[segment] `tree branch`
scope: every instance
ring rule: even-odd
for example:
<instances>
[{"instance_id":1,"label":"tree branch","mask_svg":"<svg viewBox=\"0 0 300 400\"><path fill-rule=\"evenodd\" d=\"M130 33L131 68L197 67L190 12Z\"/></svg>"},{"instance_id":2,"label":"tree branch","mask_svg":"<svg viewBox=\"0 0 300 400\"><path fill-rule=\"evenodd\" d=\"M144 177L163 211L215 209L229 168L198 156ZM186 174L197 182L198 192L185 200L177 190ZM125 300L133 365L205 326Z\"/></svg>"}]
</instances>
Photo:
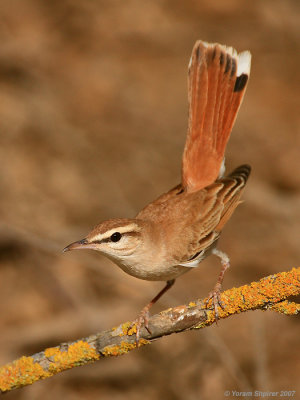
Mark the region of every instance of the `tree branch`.
<instances>
[{"instance_id":1,"label":"tree branch","mask_svg":"<svg viewBox=\"0 0 300 400\"><path fill-rule=\"evenodd\" d=\"M56 347L46 349L30 357L24 356L17 360L0 368L0 392L2 393L31 384L38 380L47 378L62 371L98 360L105 357L122 355L136 348L135 337L136 327L134 323L126 322L117 327L110 330L101 332L75 342L63 343ZM300 295L300 267L287 272L283 272L263 278L259 281L223 292L221 298L225 309L219 309L219 319L226 318L234 314L256 309L271 310L288 315L295 315L300 313L300 304L285 300L290 296ZM150 343L154 340L163 336L188 330L203 328L215 323L215 316L212 310L205 308L205 299L193 301L188 304L168 309L151 317L149 321L150 334L142 328L139 347Z\"/></svg>"}]
</instances>

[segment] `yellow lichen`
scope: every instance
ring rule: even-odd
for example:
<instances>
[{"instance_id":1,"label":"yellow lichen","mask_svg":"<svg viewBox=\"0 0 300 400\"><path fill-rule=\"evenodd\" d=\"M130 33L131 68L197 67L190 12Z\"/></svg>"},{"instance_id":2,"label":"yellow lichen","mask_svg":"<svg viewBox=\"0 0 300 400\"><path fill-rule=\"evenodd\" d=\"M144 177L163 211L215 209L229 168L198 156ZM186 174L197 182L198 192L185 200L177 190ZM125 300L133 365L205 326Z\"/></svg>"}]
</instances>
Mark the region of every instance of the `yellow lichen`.
<instances>
[{"instance_id":1,"label":"yellow lichen","mask_svg":"<svg viewBox=\"0 0 300 400\"><path fill-rule=\"evenodd\" d=\"M136 334L137 330L137 328L136 324L133 324L130 328L129 330L128 328L127 335L129 336L133 336L131 335Z\"/></svg>"},{"instance_id":2,"label":"yellow lichen","mask_svg":"<svg viewBox=\"0 0 300 400\"><path fill-rule=\"evenodd\" d=\"M86 342L81 340L68 346L67 351L60 350L59 347L50 348L46 349L44 353L50 362L49 368L49 372L54 373L77 366L93 361L98 360L100 357L96 350L90 345Z\"/></svg>"},{"instance_id":3,"label":"yellow lichen","mask_svg":"<svg viewBox=\"0 0 300 400\"><path fill-rule=\"evenodd\" d=\"M62 351L59 347L49 348L44 351L44 354L50 363L48 370L43 369L42 366L31 357L22 357L18 360L1 368L0 371L0 391L6 391L15 388L31 384L39 379L43 379L66 369L93 361L98 360L100 357L96 350L86 342L82 340L69 345L67 351Z\"/></svg>"},{"instance_id":4,"label":"yellow lichen","mask_svg":"<svg viewBox=\"0 0 300 400\"><path fill-rule=\"evenodd\" d=\"M300 304L298 304L294 302L290 302L286 300L287 301L283 301L277 304L272 305L270 308L274 311L287 315L298 315L296 314L300 313Z\"/></svg>"},{"instance_id":5,"label":"yellow lichen","mask_svg":"<svg viewBox=\"0 0 300 400\"><path fill-rule=\"evenodd\" d=\"M136 348L136 343L130 343L122 341L120 345L106 346L101 352L104 356L108 357L109 356L117 356L125 354L129 351L135 348Z\"/></svg>"},{"instance_id":6,"label":"yellow lichen","mask_svg":"<svg viewBox=\"0 0 300 400\"><path fill-rule=\"evenodd\" d=\"M252 283L239 288L233 288L221 294L221 300L224 305L224 309L218 306L219 318L224 318L231 314L239 313L247 310L259 308L263 310L269 309L288 315L295 315L300 313L300 304L285 300L287 297L299 294L300 276L300 268L281 273L264 278L261 281ZM0 391L5 392L15 388L31 384L35 381L49 377L56 373L72 367L88 363L99 359L100 356L93 346L84 340L79 340L78 342L68 345L46 349L44 353L45 358L41 357L43 353L37 355L33 357L23 357L1 368L0 369ZM101 353L105 356L116 356L125 354L137 347L136 342L130 343L123 341L119 344L105 347ZM136 333L136 324L128 322L113 329L114 336L121 336L132 335ZM196 328L202 328L216 322L215 313L212 307L212 302L210 299L206 312L207 319L203 322L199 324ZM188 307L181 306L164 311L162 315L167 314L171 311L183 314L186 308L197 306L198 302L190 302ZM142 346L151 342L140 338L138 347Z\"/></svg>"},{"instance_id":7,"label":"yellow lichen","mask_svg":"<svg viewBox=\"0 0 300 400\"><path fill-rule=\"evenodd\" d=\"M122 333L118 336L132 335L132 333L129 334L129 330L131 333L132 328L132 325L135 325L130 322L125 322L127 323L123 323L121 327L122 329Z\"/></svg>"},{"instance_id":8,"label":"yellow lichen","mask_svg":"<svg viewBox=\"0 0 300 400\"><path fill-rule=\"evenodd\" d=\"M3 392L19 387L31 384L40 379L43 379L51 375L46 371L37 363L35 363L32 357L26 357L24 356L19 359L4 367L0 368L0 390Z\"/></svg>"},{"instance_id":9,"label":"yellow lichen","mask_svg":"<svg viewBox=\"0 0 300 400\"><path fill-rule=\"evenodd\" d=\"M127 353L137 347L136 343L131 343L124 341L122 341L119 345L107 346L101 351L101 354L106 357L123 355ZM145 345L150 343L151 342L145 339L141 339L140 338L138 347Z\"/></svg>"},{"instance_id":10,"label":"yellow lichen","mask_svg":"<svg viewBox=\"0 0 300 400\"><path fill-rule=\"evenodd\" d=\"M132 322L126 322L116 329L120 329L121 327L121 332L119 334L120 337L125 336L133 336L131 335L136 334L136 324Z\"/></svg>"}]
</instances>

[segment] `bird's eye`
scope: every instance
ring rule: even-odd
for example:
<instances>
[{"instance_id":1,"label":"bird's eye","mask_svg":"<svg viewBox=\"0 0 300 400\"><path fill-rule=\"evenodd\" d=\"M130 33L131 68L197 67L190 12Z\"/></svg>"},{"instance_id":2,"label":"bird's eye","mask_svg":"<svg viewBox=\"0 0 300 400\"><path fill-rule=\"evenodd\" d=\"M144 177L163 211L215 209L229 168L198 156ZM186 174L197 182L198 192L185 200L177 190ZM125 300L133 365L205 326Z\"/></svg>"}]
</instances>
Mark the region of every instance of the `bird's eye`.
<instances>
[{"instance_id":1,"label":"bird's eye","mask_svg":"<svg viewBox=\"0 0 300 400\"><path fill-rule=\"evenodd\" d=\"M112 242L118 242L121 238L122 235L120 234L122 233L116 232L112 234L110 238Z\"/></svg>"}]
</instances>

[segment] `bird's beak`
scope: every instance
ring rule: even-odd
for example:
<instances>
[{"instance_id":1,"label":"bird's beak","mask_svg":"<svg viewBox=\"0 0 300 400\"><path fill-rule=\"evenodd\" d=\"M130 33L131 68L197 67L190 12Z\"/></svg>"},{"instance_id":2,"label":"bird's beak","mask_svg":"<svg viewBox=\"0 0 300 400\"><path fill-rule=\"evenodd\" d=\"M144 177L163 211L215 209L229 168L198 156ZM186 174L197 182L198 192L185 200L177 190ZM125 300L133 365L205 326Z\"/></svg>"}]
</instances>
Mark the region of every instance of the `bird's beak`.
<instances>
[{"instance_id":1,"label":"bird's beak","mask_svg":"<svg viewBox=\"0 0 300 400\"><path fill-rule=\"evenodd\" d=\"M63 252L65 252L73 250L90 249L96 249L96 244L90 243L88 243L87 239L82 239L82 240L74 242L67 246L63 249Z\"/></svg>"}]
</instances>

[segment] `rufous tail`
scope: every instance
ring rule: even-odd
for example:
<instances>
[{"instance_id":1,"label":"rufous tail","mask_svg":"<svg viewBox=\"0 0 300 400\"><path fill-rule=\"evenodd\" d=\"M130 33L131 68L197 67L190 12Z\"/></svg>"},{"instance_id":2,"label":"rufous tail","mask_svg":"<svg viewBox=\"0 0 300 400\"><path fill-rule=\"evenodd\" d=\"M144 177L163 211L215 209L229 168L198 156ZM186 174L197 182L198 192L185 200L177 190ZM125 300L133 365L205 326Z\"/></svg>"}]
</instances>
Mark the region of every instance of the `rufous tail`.
<instances>
[{"instance_id":1,"label":"rufous tail","mask_svg":"<svg viewBox=\"0 0 300 400\"><path fill-rule=\"evenodd\" d=\"M183 155L182 166L182 183L184 188L191 192L199 190L211 184L218 178L224 157L225 149L235 120L245 92L250 72L251 56L250 51L245 51L239 54L232 48L217 44L211 44L201 41L197 41L193 49L189 67L188 86L189 108L189 122L187 138Z\"/></svg>"}]
</instances>

